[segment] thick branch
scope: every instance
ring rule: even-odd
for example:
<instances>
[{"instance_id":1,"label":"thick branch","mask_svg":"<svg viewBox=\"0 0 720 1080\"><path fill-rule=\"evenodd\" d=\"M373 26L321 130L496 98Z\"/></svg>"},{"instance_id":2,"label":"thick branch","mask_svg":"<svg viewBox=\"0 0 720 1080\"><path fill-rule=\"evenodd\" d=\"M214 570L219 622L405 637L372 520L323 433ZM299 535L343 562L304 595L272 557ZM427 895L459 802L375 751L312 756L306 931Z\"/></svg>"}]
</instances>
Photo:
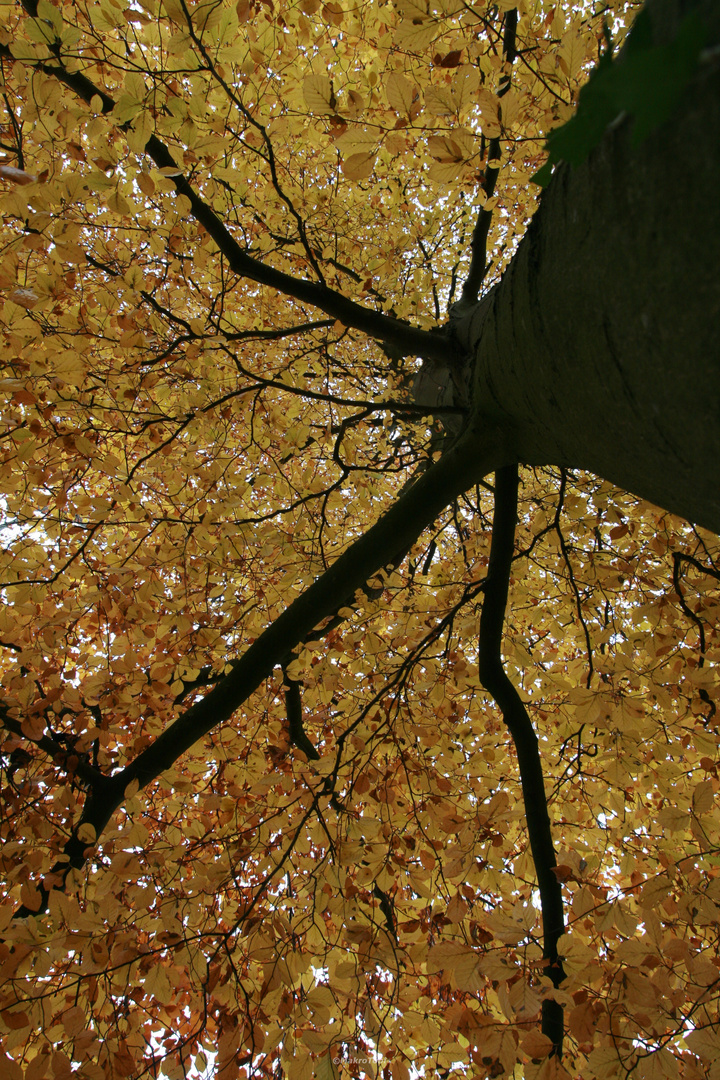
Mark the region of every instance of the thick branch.
<instances>
[{"instance_id":1,"label":"thick branch","mask_svg":"<svg viewBox=\"0 0 720 1080\"><path fill-rule=\"evenodd\" d=\"M482 207L479 211L471 242L471 263L467 278L462 287L462 299L468 303L476 300L487 271L487 241L493 212ZM505 14L504 27L503 58L509 69L502 80L497 97L503 97L511 87L510 69L516 55L516 35L518 16L517 8L513 8ZM485 171L485 178L482 188L487 200L492 197L500 168L488 166ZM500 137L491 140L488 149L488 162L499 159L501 151Z\"/></svg>"},{"instance_id":2,"label":"thick branch","mask_svg":"<svg viewBox=\"0 0 720 1080\"><path fill-rule=\"evenodd\" d=\"M284 684L286 688L285 699L289 738L292 745L301 750L309 760L319 760L321 756L309 738L305 730L302 719L302 708L301 683L289 676L285 666L283 666Z\"/></svg>"},{"instance_id":3,"label":"thick branch","mask_svg":"<svg viewBox=\"0 0 720 1080\"><path fill-rule=\"evenodd\" d=\"M565 930L561 886L553 872L556 861L537 737L520 695L504 670L501 653L501 648L517 517L518 470L515 464L496 471L496 491L490 556L480 623L479 654L479 678L500 708L516 748L530 845L539 889L543 924L543 941L544 971L556 988L565 977L557 949L557 941ZM542 1005L542 1031L552 1040L555 1054L561 1055L564 1023L562 1006L548 998Z\"/></svg>"},{"instance_id":4,"label":"thick branch","mask_svg":"<svg viewBox=\"0 0 720 1080\"><path fill-rule=\"evenodd\" d=\"M407 548L451 501L475 482L478 465L467 460L461 439L362 536L267 628L240 659L233 663L233 669L208 695L185 712L121 773L125 786L135 779L144 787L173 764L178 757L214 727L225 721L315 627L352 599L368 578L392 562L397 551ZM491 464L489 451L486 472Z\"/></svg>"},{"instance_id":5,"label":"thick branch","mask_svg":"<svg viewBox=\"0 0 720 1080\"><path fill-rule=\"evenodd\" d=\"M282 665L318 624L337 613L374 574L393 563L398 552L407 550L422 532L453 499L477 482L479 472L490 473L497 465L502 441L490 428L481 466L475 453L468 455L463 438L458 440L394 505L260 635L240 659L233 662L231 672L219 681L205 697L185 710L154 742L120 772L96 785L88 798L80 820L63 852L70 861L56 864L51 873L52 885L61 886L70 868L80 869L92 852L93 842L78 837L83 824L91 827L98 839L117 808L122 804L128 785L145 787L173 765L182 754L218 725L228 720L278 665ZM40 911L47 907L48 889L40 889ZM21 907L18 916L38 913Z\"/></svg>"},{"instance_id":6,"label":"thick branch","mask_svg":"<svg viewBox=\"0 0 720 1080\"><path fill-rule=\"evenodd\" d=\"M393 939L397 942L397 932L395 922L394 907L391 899L386 892L381 889L376 881L373 886L373 896L378 900L381 911L385 920L386 927Z\"/></svg>"},{"instance_id":7,"label":"thick branch","mask_svg":"<svg viewBox=\"0 0 720 1080\"><path fill-rule=\"evenodd\" d=\"M720 6L713 0L692 1L707 28L705 49L672 117L638 144L631 116L607 128L601 141L582 165L558 165L515 255L486 306L472 306L452 322L459 344L474 356L471 420L481 430L486 421L514 428L516 461L586 470L713 531L720 532L720 488L713 463L720 460L720 354L717 339L720 303L720 202L717 197L720 148ZM672 41L688 4L665 0L647 5L657 43ZM704 148L688 156L687 147Z\"/></svg>"},{"instance_id":8,"label":"thick branch","mask_svg":"<svg viewBox=\"0 0 720 1080\"><path fill-rule=\"evenodd\" d=\"M79 822L63 849L63 859L54 865L42 884L37 887L38 898L36 906L30 907L23 904L16 911L14 915L16 919L39 914L47 909L50 892L53 888L63 888L71 871L82 869L94 848L94 842L88 838L80 838L79 832L83 825L89 825L94 831L96 839L102 833L116 809L122 804L125 788L103 777L101 782L96 782L88 796Z\"/></svg>"},{"instance_id":9,"label":"thick branch","mask_svg":"<svg viewBox=\"0 0 720 1080\"><path fill-rule=\"evenodd\" d=\"M106 778L101 772L90 764L85 755L63 746L54 739L47 735L43 735L38 738L31 738L23 732L22 723L11 717L6 704L0 704L0 723L6 729L18 737L39 747L59 766L72 776L77 776L87 787L94 787L104 782Z\"/></svg>"},{"instance_id":10,"label":"thick branch","mask_svg":"<svg viewBox=\"0 0 720 1080\"><path fill-rule=\"evenodd\" d=\"M702 572L717 577L717 571L704 567L696 560L690 556L678 551L673 551L673 585L683 611L697 628L699 643L699 653L698 668L704 668L706 649L706 638L703 620L694 612L687 602L684 595L681 582L681 562L684 560L700 568ZM705 721L706 725L715 715L717 710L714 702L705 688L701 686L698 690L698 694L701 699L709 708Z\"/></svg>"},{"instance_id":11,"label":"thick branch","mask_svg":"<svg viewBox=\"0 0 720 1080\"><path fill-rule=\"evenodd\" d=\"M294 277L251 256L241 247L211 207L201 199L180 169L167 146L153 134L145 145L145 151L159 169L166 170L178 193L188 198L194 218L213 239L234 273L275 289L301 302L318 308L347 326L360 331L377 340L394 345L406 355L448 359L454 356L454 349L450 338L438 332L425 331L387 315L368 309L320 283ZM116 105L114 99L81 73L68 71L63 65L38 60L33 66L45 74L56 78L89 104L95 96L101 100L103 114L110 114ZM7 46L0 45L0 55L13 62L14 58Z\"/></svg>"}]
</instances>

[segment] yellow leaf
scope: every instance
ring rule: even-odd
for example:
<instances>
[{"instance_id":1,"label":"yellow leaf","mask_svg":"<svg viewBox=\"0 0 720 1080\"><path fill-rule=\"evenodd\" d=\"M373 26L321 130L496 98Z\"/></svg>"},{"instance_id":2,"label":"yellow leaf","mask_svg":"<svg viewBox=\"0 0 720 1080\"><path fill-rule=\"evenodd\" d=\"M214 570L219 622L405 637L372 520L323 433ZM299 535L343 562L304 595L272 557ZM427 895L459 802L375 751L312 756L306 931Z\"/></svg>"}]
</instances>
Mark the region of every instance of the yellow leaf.
<instances>
[{"instance_id":1,"label":"yellow leaf","mask_svg":"<svg viewBox=\"0 0 720 1080\"><path fill-rule=\"evenodd\" d=\"M695 814L700 815L708 812L714 807L714 790L712 782L708 780L700 783L693 788L692 801L692 807Z\"/></svg>"},{"instance_id":2,"label":"yellow leaf","mask_svg":"<svg viewBox=\"0 0 720 1080\"><path fill-rule=\"evenodd\" d=\"M502 123L502 127L506 132L510 132L516 122L519 115L521 103L521 98L519 94L512 90L499 99L499 113Z\"/></svg>"},{"instance_id":3,"label":"yellow leaf","mask_svg":"<svg viewBox=\"0 0 720 1080\"><path fill-rule=\"evenodd\" d=\"M552 1040L542 1033L537 1029L530 1029L523 1037L520 1044L521 1048L529 1057L537 1059L547 1057L550 1053L553 1047Z\"/></svg>"},{"instance_id":4,"label":"yellow leaf","mask_svg":"<svg viewBox=\"0 0 720 1080\"><path fill-rule=\"evenodd\" d=\"M155 184L151 177L146 173L141 172L136 176L136 181L142 193L149 197L151 197L155 192Z\"/></svg>"},{"instance_id":5,"label":"yellow leaf","mask_svg":"<svg viewBox=\"0 0 720 1080\"><path fill-rule=\"evenodd\" d=\"M37 295L33 290L24 288L19 288L10 293L9 299L19 306L29 310L33 308L40 298Z\"/></svg>"},{"instance_id":6,"label":"yellow leaf","mask_svg":"<svg viewBox=\"0 0 720 1080\"><path fill-rule=\"evenodd\" d=\"M398 115L411 116L419 98L419 93L416 87L400 72L394 71L387 75L384 84L388 101L390 105Z\"/></svg>"},{"instance_id":7,"label":"yellow leaf","mask_svg":"<svg viewBox=\"0 0 720 1080\"><path fill-rule=\"evenodd\" d=\"M5 179L20 185L26 185L36 182L37 178L36 176L18 168L0 163L0 178Z\"/></svg>"},{"instance_id":8,"label":"yellow leaf","mask_svg":"<svg viewBox=\"0 0 720 1080\"><path fill-rule=\"evenodd\" d=\"M540 1010L541 1004L541 1000L538 994L529 984L525 979L520 979L510 987L509 994L509 999L515 1014L521 1018L525 1018L536 1015Z\"/></svg>"},{"instance_id":9,"label":"yellow leaf","mask_svg":"<svg viewBox=\"0 0 720 1080\"><path fill-rule=\"evenodd\" d=\"M474 105L475 99L480 86L480 75L478 69L471 65L463 65L458 67L453 78L450 88L455 106L455 111L459 114Z\"/></svg>"},{"instance_id":10,"label":"yellow leaf","mask_svg":"<svg viewBox=\"0 0 720 1080\"><path fill-rule=\"evenodd\" d=\"M465 161L472 157L477 151L478 147L472 133L462 128L456 128L451 133L441 136L430 136L427 141L428 151L440 163L447 163Z\"/></svg>"},{"instance_id":11,"label":"yellow leaf","mask_svg":"<svg viewBox=\"0 0 720 1080\"><path fill-rule=\"evenodd\" d=\"M374 168L376 157L374 153L361 152L350 155L344 162L342 167L344 175L350 180L358 181L365 179L371 175Z\"/></svg>"},{"instance_id":12,"label":"yellow leaf","mask_svg":"<svg viewBox=\"0 0 720 1080\"><path fill-rule=\"evenodd\" d=\"M312 113L320 115L333 115L336 111L336 101L331 82L327 76L321 75L310 75L303 81L303 94L308 110Z\"/></svg>"},{"instance_id":13,"label":"yellow leaf","mask_svg":"<svg viewBox=\"0 0 720 1080\"><path fill-rule=\"evenodd\" d=\"M397 47L409 52L420 53L424 51L436 37L438 30L433 20L421 21L406 19L400 22L395 32L394 40Z\"/></svg>"},{"instance_id":14,"label":"yellow leaf","mask_svg":"<svg viewBox=\"0 0 720 1080\"><path fill-rule=\"evenodd\" d=\"M457 104L450 87L446 86L434 87L436 86L427 87L424 94L425 105L429 112L435 116L450 116L455 115L457 108Z\"/></svg>"},{"instance_id":15,"label":"yellow leaf","mask_svg":"<svg viewBox=\"0 0 720 1080\"><path fill-rule=\"evenodd\" d=\"M86 1029L88 1020L84 1011L80 1006L73 1006L63 1013L62 1019L62 1023L68 1038L74 1038Z\"/></svg>"},{"instance_id":16,"label":"yellow leaf","mask_svg":"<svg viewBox=\"0 0 720 1080\"><path fill-rule=\"evenodd\" d=\"M150 137L153 133L155 125L152 117L148 109L144 108L135 115L131 127L126 136L130 149L139 154L141 154L145 151L145 147Z\"/></svg>"},{"instance_id":17,"label":"yellow leaf","mask_svg":"<svg viewBox=\"0 0 720 1080\"><path fill-rule=\"evenodd\" d=\"M563 37L561 44L559 53L566 65L567 69L567 74L570 79L575 79L579 72L582 64L585 58L585 47L583 41L574 29L569 29Z\"/></svg>"},{"instance_id":18,"label":"yellow leaf","mask_svg":"<svg viewBox=\"0 0 720 1080\"><path fill-rule=\"evenodd\" d=\"M338 1053L337 1048L333 1048L318 1059L314 1064L314 1074L315 1080L339 1080L340 1074L338 1064L340 1057Z\"/></svg>"},{"instance_id":19,"label":"yellow leaf","mask_svg":"<svg viewBox=\"0 0 720 1080\"><path fill-rule=\"evenodd\" d=\"M678 832L688 827L690 823L688 812L676 806L669 805L662 808L658 814L658 821L662 828L670 832Z\"/></svg>"},{"instance_id":20,"label":"yellow leaf","mask_svg":"<svg viewBox=\"0 0 720 1080\"><path fill-rule=\"evenodd\" d=\"M453 183L468 173L466 164L460 160L447 163L434 162L428 169L428 176L431 181L441 184L448 184Z\"/></svg>"}]
</instances>

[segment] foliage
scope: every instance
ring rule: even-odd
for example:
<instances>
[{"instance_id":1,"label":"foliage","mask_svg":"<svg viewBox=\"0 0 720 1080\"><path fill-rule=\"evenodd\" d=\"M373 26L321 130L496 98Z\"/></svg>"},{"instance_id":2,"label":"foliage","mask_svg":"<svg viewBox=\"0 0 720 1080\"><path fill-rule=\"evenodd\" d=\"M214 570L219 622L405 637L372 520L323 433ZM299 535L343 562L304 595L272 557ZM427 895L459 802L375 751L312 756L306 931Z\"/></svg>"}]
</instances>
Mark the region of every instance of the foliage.
<instances>
[{"instance_id":1,"label":"foliage","mask_svg":"<svg viewBox=\"0 0 720 1080\"><path fill-rule=\"evenodd\" d=\"M586 159L593 148L598 145L608 125L625 112L633 118L633 138L639 142L659 125L668 120L696 65L704 39L704 28L696 12L690 12L683 21L675 38L666 44L657 46L652 41L649 13L645 10L640 12L629 36L622 61L612 61L612 41L608 40L608 48L588 81L580 91L577 110L567 123L551 132L547 144L549 155L548 161L533 179L544 186L549 180L552 164L564 160L575 165Z\"/></svg>"},{"instance_id":2,"label":"foliage","mask_svg":"<svg viewBox=\"0 0 720 1080\"><path fill-rule=\"evenodd\" d=\"M476 221L490 234L484 288L497 281L533 211L544 132L568 117L602 39L602 17L581 6L522 2L512 42L513 8L452 0L238 0L83 0L10 6L2 33L2 430L0 443L3 816L0 1011L4 1076L12 1080L196 1077L468 1076L693 1078L717 1075L720 971L717 677L718 540L591 475L549 468L522 469L507 610L500 605L503 665L537 730L557 861L543 870L563 886L566 925L553 975L544 962L541 912L515 746L494 699L479 683L478 625L488 577L496 484L485 481L460 494L346 594L333 576L341 556L363 561L362 534L419 481L443 439L409 392L420 365L403 320L433 331L470 272ZM554 1001L565 1013L564 1056L541 1029L542 1003ZM605 7L621 37L626 13ZM334 602L315 604L320 585Z\"/></svg>"}]
</instances>

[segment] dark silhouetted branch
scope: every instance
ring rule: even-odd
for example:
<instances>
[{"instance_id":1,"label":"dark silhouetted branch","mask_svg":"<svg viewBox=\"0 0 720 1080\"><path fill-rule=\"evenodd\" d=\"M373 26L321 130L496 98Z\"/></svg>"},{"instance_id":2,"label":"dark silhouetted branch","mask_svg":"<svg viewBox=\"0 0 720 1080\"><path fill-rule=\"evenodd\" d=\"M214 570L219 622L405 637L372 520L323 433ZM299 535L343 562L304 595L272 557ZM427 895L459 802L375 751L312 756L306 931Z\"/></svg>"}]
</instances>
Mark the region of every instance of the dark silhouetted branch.
<instances>
[{"instance_id":1,"label":"dark silhouetted branch","mask_svg":"<svg viewBox=\"0 0 720 1080\"><path fill-rule=\"evenodd\" d=\"M495 700L513 740L517 755L530 845L539 889L543 926L544 973L557 988L565 976L557 949L558 940L565 930L561 885L552 870L557 866L537 737L526 708L503 666L501 649L517 518L518 470L516 465L502 467L496 473L496 491L490 556L480 623L479 650L479 676L482 683ZM563 1007L553 999L545 999L542 1006L542 1031L552 1040L555 1055L561 1055L564 1029Z\"/></svg>"},{"instance_id":2,"label":"dark silhouetted branch","mask_svg":"<svg viewBox=\"0 0 720 1080\"><path fill-rule=\"evenodd\" d=\"M173 183L177 192L188 199L193 217L213 239L234 273L275 289L290 297L319 309L345 325L358 330L379 341L393 345L404 354L439 359L453 359L455 352L452 338L440 332L423 330L385 314L368 309L321 283L294 277L259 260L243 249L211 207L202 200L185 176L166 145L154 135L146 141L145 152ZM69 72L62 62L28 61L35 69L55 78L88 104L95 98L99 100L103 114L110 114L115 107L116 101L80 72ZM14 59L8 46L0 45L0 56L13 63Z\"/></svg>"},{"instance_id":3,"label":"dark silhouetted branch","mask_svg":"<svg viewBox=\"0 0 720 1080\"><path fill-rule=\"evenodd\" d=\"M493 214L492 209L487 209L483 206L479 211L471 242L471 263L467 278L462 287L462 299L467 302L475 302L487 272L487 241ZM505 13L503 49L503 59L510 69L516 55L516 35L518 16L518 10L514 8ZM498 160L501 152L501 140L497 137L490 140L488 148L488 166L485 170L485 177L482 188L487 200L492 197L499 173L499 167L490 167L489 161ZM511 83L509 69L501 81L497 97L501 98L509 91Z\"/></svg>"},{"instance_id":4,"label":"dark silhouetted branch","mask_svg":"<svg viewBox=\"0 0 720 1080\"><path fill-rule=\"evenodd\" d=\"M290 740L293 746L302 751L309 760L318 760L321 756L310 740L305 731L302 719L301 682L291 679L283 665L284 683L286 688L285 699L287 720Z\"/></svg>"}]
</instances>

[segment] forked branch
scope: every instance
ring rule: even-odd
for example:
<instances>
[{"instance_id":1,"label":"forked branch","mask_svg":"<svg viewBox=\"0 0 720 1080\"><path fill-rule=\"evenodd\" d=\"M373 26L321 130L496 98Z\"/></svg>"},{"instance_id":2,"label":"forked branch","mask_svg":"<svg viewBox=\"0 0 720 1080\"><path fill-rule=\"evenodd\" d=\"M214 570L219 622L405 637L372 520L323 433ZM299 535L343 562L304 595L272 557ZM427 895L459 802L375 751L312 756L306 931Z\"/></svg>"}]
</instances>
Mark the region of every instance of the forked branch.
<instances>
[{"instance_id":1,"label":"forked branch","mask_svg":"<svg viewBox=\"0 0 720 1080\"><path fill-rule=\"evenodd\" d=\"M134 791L147 786L175 763L181 755L221 723L226 722L271 673L275 667L288 663L294 650L306 640L315 627L350 602L369 579L385 567L392 566L398 553L407 551L427 526L458 496L494 468L494 439L490 432L484 458L479 455L476 442L470 454L461 438L360 537L255 640L242 657L232 661L230 672L217 682L202 699L188 707L133 761L115 775L94 782L79 822L64 849L64 858L50 872L50 887L62 888L70 869L81 870L115 811L122 805L129 787ZM36 914L48 906L49 888L41 888L36 909L20 908L17 916Z\"/></svg>"}]
</instances>

